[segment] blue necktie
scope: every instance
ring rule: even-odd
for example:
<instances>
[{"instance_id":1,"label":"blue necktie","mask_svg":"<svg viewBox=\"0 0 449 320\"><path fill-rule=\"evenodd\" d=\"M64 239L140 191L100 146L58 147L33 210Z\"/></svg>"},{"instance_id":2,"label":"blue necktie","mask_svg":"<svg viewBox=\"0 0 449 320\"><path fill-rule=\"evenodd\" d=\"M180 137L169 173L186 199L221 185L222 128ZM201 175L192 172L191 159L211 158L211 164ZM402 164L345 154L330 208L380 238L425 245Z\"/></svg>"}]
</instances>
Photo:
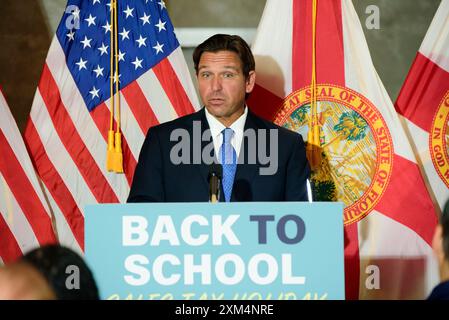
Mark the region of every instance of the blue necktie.
<instances>
[{"instance_id":1,"label":"blue necktie","mask_svg":"<svg viewBox=\"0 0 449 320\"><path fill-rule=\"evenodd\" d=\"M237 156L235 151L231 143L231 139L234 133L231 128L227 128L222 131L223 138L223 142L221 148L220 147L221 162L223 170L223 176L222 180L223 190L226 202L229 202L231 197L233 185L237 164Z\"/></svg>"}]
</instances>

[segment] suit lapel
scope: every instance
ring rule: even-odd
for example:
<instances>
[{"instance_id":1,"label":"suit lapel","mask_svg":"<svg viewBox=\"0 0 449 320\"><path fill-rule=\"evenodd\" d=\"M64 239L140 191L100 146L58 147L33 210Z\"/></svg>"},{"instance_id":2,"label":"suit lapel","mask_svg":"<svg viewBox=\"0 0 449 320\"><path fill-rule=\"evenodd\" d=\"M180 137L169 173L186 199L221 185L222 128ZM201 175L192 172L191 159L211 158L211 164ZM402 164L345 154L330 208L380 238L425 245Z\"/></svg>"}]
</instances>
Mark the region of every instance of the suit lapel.
<instances>
[{"instance_id":1,"label":"suit lapel","mask_svg":"<svg viewBox=\"0 0 449 320\"><path fill-rule=\"evenodd\" d=\"M203 151L209 143L213 143L212 141L212 137L210 137L210 140L203 141L201 138L201 148L200 153L201 163L196 165L199 171L201 176L201 180L204 182L204 186L209 193L209 183L208 179L210 164L203 163L202 154ZM202 137L205 131L210 129L207 119L205 114L204 107L199 111L197 112L198 116L194 121L200 121L201 125L201 137ZM217 158L214 149L212 149L214 153L215 162ZM223 193L222 186L220 184L221 192L221 196ZM199 152L194 150L192 146L192 156L194 152ZM221 199L225 198L222 195L220 198Z\"/></svg>"}]
</instances>

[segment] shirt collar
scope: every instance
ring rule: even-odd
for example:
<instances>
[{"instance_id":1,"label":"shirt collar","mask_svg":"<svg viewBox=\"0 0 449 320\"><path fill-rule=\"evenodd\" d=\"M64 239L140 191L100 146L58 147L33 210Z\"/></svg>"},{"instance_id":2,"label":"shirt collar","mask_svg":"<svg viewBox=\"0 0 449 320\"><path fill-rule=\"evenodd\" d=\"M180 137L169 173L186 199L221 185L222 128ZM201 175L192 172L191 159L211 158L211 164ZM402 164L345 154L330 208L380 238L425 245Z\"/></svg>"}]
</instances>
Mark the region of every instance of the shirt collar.
<instances>
[{"instance_id":1,"label":"shirt collar","mask_svg":"<svg viewBox=\"0 0 449 320\"><path fill-rule=\"evenodd\" d=\"M222 132L226 127L218 120L211 114L208 111L206 107L205 109L206 119L207 119L211 132L212 137L216 137L220 136ZM231 124L230 128L233 129L234 133L239 135L243 134L245 124L248 112L248 107L245 105L244 113L232 124Z\"/></svg>"}]
</instances>

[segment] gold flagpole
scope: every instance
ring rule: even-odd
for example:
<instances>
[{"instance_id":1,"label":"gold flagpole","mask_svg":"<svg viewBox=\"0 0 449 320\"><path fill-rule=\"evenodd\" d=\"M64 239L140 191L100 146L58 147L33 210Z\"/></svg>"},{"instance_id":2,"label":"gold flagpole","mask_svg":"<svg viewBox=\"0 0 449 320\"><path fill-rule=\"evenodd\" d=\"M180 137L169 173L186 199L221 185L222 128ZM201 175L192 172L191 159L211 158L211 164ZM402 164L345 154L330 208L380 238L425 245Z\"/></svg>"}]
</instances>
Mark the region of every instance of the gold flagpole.
<instances>
[{"instance_id":1,"label":"gold flagpole","mask_svg":"<svg viewBox=\"0 0 449 320\"><path fill-rule=\"evenodd\" d=\"M316 93L317 89L316 76L316 31L317 9L317 0L313 0L312 7L312 68L311 91L311 101L310 105L311 115L309 119L309 128L307 140L307 150L306 148L307 155L312 171L315 171L321 163L321 159L320 124L318 120L317 99Z\"/></svg>"},{"instance_id":2,"label":"gold flagpole","mask_svg":"<svg viewBox=\"0 0 449 320\"><path fill-rule=\"evenodd\" d=\"M115 27L115 44L114 42L115 48L115 70L116 92L114 96L118 97L117 98L117 104L116 102L117 110L117 130L115 133L114 160L114 173L123 173L123 157L121 144L120 121L121 123L120 114L120 102L119 79L119 73L118 40L118 16L117 18L118 5L117 0L115 0L114 21Z\"/></svg>"},{"instance_id":3,"label":"gold flagpole","mask_svg":"<svg viewBox=\"0 0 449 320\"><path fill-rule=\"evenodd\" d=\"M114 70L114 46L115 28L114 11L115 13L116 0L111 0L110 17L111 24L110 45L110 95L110 124L108 134L107 160L106 163L107 171L114 171L114 134L113 123L115 108L114 102L115 102L114 88L113 85L115 75Z\"/></svg>"},{"instance_id":4,"label":"gold flagpole","mask_svg":"<svg viewBox=\"0 0 449 320\"><path fill-rule=\"evenodd\" d=\"M106 162L107 171L111 172L112 171L116 173L123 173L123 157L121 143L120 122L120 102L118 62L118 15L117 17L118 5L117 0L111 0L111 11L110 18L111 22L110 61L110 90L111 94L110 101L110 124L108 134L107 163ZM114 118L117 105L117 130L114 132ZM115 92L114 89L114 81L115 83Z\"/></svg>"}]
</instances>

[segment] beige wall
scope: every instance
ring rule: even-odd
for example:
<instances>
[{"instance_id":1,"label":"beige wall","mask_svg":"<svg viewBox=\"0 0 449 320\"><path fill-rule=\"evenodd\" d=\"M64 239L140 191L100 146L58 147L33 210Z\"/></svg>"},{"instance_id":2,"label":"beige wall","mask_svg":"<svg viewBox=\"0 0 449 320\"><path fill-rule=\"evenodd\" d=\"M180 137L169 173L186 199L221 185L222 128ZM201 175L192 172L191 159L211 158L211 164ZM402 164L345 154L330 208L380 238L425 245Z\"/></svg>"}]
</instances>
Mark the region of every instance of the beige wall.
<instances>
[{"instance_id":1,"label":"beige wall","mask_svg":"<svg viewBox=\"0 0 449 320\"><path fill-rule=\"evenodd\" d=\"M44 17L38 2L34 0L0 0L0 85L19 127L23 128L30 109L35 90L50 43L50 39L47 27L44 21Z\"/></svg>"}]
</instances>

